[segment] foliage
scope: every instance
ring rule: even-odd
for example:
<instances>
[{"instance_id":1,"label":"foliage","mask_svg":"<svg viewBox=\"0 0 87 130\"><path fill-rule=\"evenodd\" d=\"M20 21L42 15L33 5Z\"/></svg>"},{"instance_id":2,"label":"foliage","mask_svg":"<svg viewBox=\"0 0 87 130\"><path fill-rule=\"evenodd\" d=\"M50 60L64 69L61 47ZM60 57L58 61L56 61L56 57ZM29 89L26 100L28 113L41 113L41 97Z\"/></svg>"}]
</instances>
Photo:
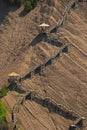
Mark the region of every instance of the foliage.
<instances>
[{"instance_id":1,"label":"foliage","mask_svg":"<svg viewBox=\"0 0 87 130\"><path fill-rule=\"evenodd\" d=\"M3 104L0 100L0 121L4 120L6 117L6 112L4 102Z\"/></svg>"},{"instance_id":2,"label":"foliage","mask_svg":"<svg viewBox=\"0 0 87 130\"><path fill-rule=\"evenodd\" d=\"M19 6L24 5L24 9L29 12L30 11L34 8L35 8L39 0L4 0L9 4Z\"/></svg>"},{"instance_id":3,"label":"foliage","mask_svg":"<svg viewBox=\"0 0 87 130\"><path fill-rule=\"evenodd\" d=\"M28 0L27 0L24 5L24 7L25 11L29 12L32 8L31 2Z\"/></svg>"},{"instance_id":4,"label":"foliage","mask_svg":"<svg viewBox=\"0 0 87 130\"><path fill-rule=\"evenodd\" d=\"M1 98L7 95L8 91L9 91L8 87L5 87L1 89L0 92L0 98Z\"/></svg>"}]
</instances>

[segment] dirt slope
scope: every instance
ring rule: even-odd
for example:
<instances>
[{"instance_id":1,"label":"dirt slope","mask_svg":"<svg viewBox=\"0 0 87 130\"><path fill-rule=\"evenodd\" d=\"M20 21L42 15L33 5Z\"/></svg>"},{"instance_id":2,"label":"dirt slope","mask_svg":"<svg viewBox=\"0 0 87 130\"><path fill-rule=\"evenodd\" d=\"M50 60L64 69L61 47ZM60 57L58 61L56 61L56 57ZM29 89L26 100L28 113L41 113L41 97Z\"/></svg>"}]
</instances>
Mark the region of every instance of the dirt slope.
<instances>
[{"instance_id":1,"label":"dirt slope","mask_svg":"<svg viewBox=\"0 0 87 130\"><path fill-rule=\"evenodd\" d=\"M49 96L53 98L57 102L64 105L80 114L81 116L85 116L87 119L87 42L86 44L87 38L87 18L86 14L87 10L87 3L80 3L77 9L72 11L69 15L63 27L59 29L61 35L61 39L64 39L71 43L71 50L69 54L65 54L60 58L56 59L54 64L44 69L43 76L37 75L32 79L27 79L25 82L26 86L21 88L25 90L31 89L35 89L41 96ZM38 65L47 58L51 55L55 53L55 52L59 47L54 46L48 43L42 42L38 43L36 40L34 43L33 39L38 35L38 26L43 20L53 26L58 20L61 14L68 2L68 0L61 1L55 0L54 2L55 6L49 6L44 1L43 5L39 5L27 15L23 16L21 12L23 7L14 11L10 11L6 17L6 22L0 24L0 75L1 73L0 80L0 87L7 83L7 76L11 71L15 71L21 74L21 75L32 69L34 66ZM74 123L73 122L57 114L53 113L49 113L47 109L38 104L34 102L26 101L25 106L21 106L18 116L19 121L18 126L20 130L47 130L45 129L52 130L67 130L70 124ZM15 103L18 98L17 94L10 92L3 100L8 104L11 109Z\"/></svg>"}]
</instances>

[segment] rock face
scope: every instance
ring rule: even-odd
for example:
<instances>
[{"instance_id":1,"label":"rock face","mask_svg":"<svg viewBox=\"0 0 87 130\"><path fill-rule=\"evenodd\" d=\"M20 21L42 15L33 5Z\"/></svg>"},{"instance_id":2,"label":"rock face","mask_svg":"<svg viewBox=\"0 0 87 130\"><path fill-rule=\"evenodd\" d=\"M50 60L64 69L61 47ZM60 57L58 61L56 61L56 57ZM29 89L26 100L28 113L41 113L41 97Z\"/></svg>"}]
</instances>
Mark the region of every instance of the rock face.
<instances>
[{"instance_id":1,"label":"rock face","mask_svg":"<svg viewBox=\"0 0 87 130\"><path fill-rule=\"evenodd\" d=\"M20 89L26 92L31 89L33 89L40 95L41 99L45 99L45 97L49 97L55 100L58 104L62 104L71 111L75 111L81 117L87 118L87 87L87 43L86 45L87 37L87 14L86 16L87 8L87 2L80 2L76 1L73 5L73 9L68 10L68 14L64 21L63 20L64 13L63 13L68 5L69 0L53 0L53 4L48 1L41 1L37 7L28 14L26 16L22 11L22 7L16 10L11 8L10 9L4 19L5 22L2 21L0 25L0 87L3 87L4 84L7 84L8 74L14 71L20 74L23 80ZM44 106L37 102L33 101L26 100L25 104L20 106L19 112L17 115L18 122L17 123L17 128L24 130L32 129L33 130L58 130L56 129L64 130L68 130L70 125L70 129L77 129L77 125L83 121L76 123L78 124L73 124L73 121L65 118L61 114L57 114L53 112L49 113L48 108ZM20 93L16 92L9 92L7 96L3 100L13 111L14 106L18 100L20 104L21 99L19 100ZM44 22L50 25L48 32L54 28L50 36L47 34L49 38L40 37L38 25ZM59 43L70 43L70 53L61 53L57 58L53 57L56 53L63 45ZM51 65L46 67L43 63L49 60L52 56ZM52 35L56 35L58 39L53 44L53 40L51 36ZM41 73L35 74L36 69L38 73L38 68L35 67L40 66ZM48 101L46 99L45 106L49 105ZM57 26L58 21L61 25L61 27ZM31 72L31 75L28 75L28 72ZM63 50L67 52L67 48ZM54 109L54 105L52 108L52 110ZM85 126L84 129L85 130L87 129ZM59 20L61 16L61 21Z\"/></svg>"}]
</instances>

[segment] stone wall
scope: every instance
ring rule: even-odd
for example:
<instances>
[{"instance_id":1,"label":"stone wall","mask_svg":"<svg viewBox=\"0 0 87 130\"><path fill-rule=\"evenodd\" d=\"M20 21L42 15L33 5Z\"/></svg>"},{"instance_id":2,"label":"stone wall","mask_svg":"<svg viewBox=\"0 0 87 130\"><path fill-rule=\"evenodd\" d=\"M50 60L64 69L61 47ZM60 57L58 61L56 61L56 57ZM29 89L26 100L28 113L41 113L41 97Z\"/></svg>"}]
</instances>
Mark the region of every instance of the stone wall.
<instances>
[{"instance_id":1,"label":"stone wall","mask_svg":"<svg viewBox=\"0 0 87 130\"><path fill-rule=\"evenodd\" d=\"M28 92L21 96L20 97L17 102L14 106L12 111L12 115L13 129L14 130L16 127L18 120L17 116L19 111L20 105L25 105L26 100L34 101L39 104L43 106L44 107L45 107L50 111L48 112L53 112L62 116L66 118L66 119L70 119L70 120L74 121L74 124L69 127L69 130L75 130L77 127L82 128L85 126L85 118L80 115L74 111L68 108L64 105L62 104L58 104L56 101L49 97L41 98L37 93L35 90L29 90Z\"/></svg>"}]
</instances>

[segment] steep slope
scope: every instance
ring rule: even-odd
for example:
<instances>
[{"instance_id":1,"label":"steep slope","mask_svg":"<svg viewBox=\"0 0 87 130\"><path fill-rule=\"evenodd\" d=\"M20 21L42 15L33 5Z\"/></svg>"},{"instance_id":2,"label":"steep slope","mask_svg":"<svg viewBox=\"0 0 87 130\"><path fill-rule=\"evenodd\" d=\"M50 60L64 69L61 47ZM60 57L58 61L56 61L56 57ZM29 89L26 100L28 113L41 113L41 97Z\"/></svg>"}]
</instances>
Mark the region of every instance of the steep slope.
<instances>
[{"instance_id":1,"label":"steep slope","mask_svg":"<svg viewBox=\"0 0 87 130\"><path fill-rule=\"evenodd\" d=\"M7 15L5 22L6 21L5 25L3 24L0 25L1 26L0 28L1 32L0 39L1 44L0 55L1 53L0 57L1 65L0 64L1 71L1 75L2 80L3 78L7 80L7 78L6 78L8 73L14 70L14 71L18 71L21 75L23 72L23 68L25 74L25 71L31 67L32 67L32 58L37 59L34 57L38 57L36 56L38 55L37 50L35 54L32 52L36 49L40 47L35 47L29 46L32 42L34 38L38 35L39 31L38 25L44 21L50 23L50 25L52 25L56 23L52 20L50 19L55 17L52 16L52 13L54 16L55 12L55 9L57 12L57 9L52 6L48 6L48 3L47 5L45 1L40 7L39 4L37 8L36 8L24 17L21 17L22 13L22 8L15 11L11 10L9 13L8 17ZM53 48L56 49L52 46L48 46L46 43L45 46L46 44L45 50L47 47L47 51L49 48L49 52L52 53ZM63 8L61 3L61 5L61 7L59 3L57 3L58 7L60 6L60 13L58 11L58 17L62 11L64 8L64 6ZM58 19L57 15L55 19L55 20L59 20ZM43 50L43 55L46 56L46 53L45 55ZM17 69L18 67L20 68L19 71ZM40 50L41 50L42 53L42 49L37 49ZM41 54L39 50L39 55ZM47 55L49 56L50 54L48 53ZM4 74L5 71L5 76ZM15 65L16 63L16 67ZM20 65L21 67L19 67ZM10 71L9 69L10 67ZM22 71L21 70L22 67ZM56 3L55 4L56 6ZM47 21L48 20L50 21ZM25 58L26 57L28 58ZM24 62L21 62L22 61Z\"/></svg>"}]
</instances>

